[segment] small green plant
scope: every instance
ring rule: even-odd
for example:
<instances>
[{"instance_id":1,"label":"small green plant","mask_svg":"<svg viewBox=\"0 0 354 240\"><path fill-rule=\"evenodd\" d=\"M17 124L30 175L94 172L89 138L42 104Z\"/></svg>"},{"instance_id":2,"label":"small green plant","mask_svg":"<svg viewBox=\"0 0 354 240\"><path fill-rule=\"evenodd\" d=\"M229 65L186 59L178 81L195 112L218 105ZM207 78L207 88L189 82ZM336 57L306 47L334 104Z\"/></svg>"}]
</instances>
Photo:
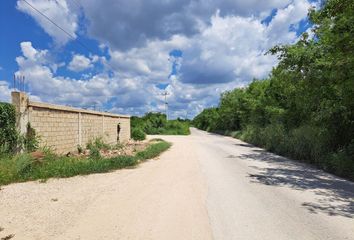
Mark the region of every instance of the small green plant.
<instances>
[{"instance_id":1,"label":"small green plant","mask_svg":"<svg viewBox=\"0 0 354 240\"><path fill-rule=\"evenodd\" d=\"M100 159L101 157L100 150L98 148L94 147L95 148L91 148L90 151L90 158L93 159Z\"/></svg>"},{"instance_id":2,"label":"small green plant","mask_svg":"<svg viewBox=\"0 0 354 240\"><path fill-rule=\"evenodd\" d=\"M103 139L100 137L99 137L95 139L95 146L99 149L107 150L111 148L111 146L109 144L105 143Z\"/></svg>"},{"instance_id":3,"label":"small green plant","mask_svg":"<svg viewBox=\"0 0 354 240\"><path fill-rule=\"evenodd\" d=\"M111 147L111 149L118 150L123 149L124 148L124 144L118 142L118 143Z\"/></svg>"},{"instance_id":4,"label":"small green plant","mask_svg":"<svg viewBox=\"0 0 354 240\"><path fill-rule=\"evenodd\" d=\"M90 150L94 148L96 148L100 150L106 150L111 149L111 146L109 144L105 143L103 139L100 137L98 137L93 140L91 140L87 143L86 148Z\"/></svg>"}]
</instances>

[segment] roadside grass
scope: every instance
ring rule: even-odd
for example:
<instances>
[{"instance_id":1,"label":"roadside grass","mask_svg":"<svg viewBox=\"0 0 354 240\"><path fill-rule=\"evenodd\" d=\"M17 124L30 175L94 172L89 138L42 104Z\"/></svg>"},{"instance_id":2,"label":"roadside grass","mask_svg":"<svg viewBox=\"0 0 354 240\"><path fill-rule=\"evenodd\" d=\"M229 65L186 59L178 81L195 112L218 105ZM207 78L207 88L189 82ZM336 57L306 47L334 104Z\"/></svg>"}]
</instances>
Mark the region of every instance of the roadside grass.
<instances>
[{"instance_id":1,"label":"roadside grass","mask_svg":"<svg viewBox=\"0 0 354 240\"><path fill-rule=\"evenodd\" d=\"M41 160L33 158L30 154L24 153L13 156L9 155L4 155L0 156L0 186L16 182L21 182L41 179L43 181L49 178L64 178L79 175L85 175L93 173L103 173L113 170L136 166L140 162L156 157L169 148L172 144L165 141L155 141L144 150L136 153L134 156L120 156L108 158L101 157L99 154L93 154L86 158L84 157L76 157L60 156L46 150L44 157Z\"/></svg>"}]
</instances>

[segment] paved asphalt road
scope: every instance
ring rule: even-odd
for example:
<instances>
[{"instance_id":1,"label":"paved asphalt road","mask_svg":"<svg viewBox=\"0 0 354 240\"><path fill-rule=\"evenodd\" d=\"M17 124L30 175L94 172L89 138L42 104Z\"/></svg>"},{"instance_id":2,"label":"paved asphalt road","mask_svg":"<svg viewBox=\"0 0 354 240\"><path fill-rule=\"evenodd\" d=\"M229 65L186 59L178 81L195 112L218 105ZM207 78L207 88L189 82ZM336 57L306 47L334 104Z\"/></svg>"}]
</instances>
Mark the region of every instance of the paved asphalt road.
<instances>
[{"instance_id":1,"label":"paved asphalt road","mask_svg":"<svg viewBox=\"0 0 354 240\"><path fill-rule=\"evenodd\" d=\"M103 174L96 174L65 179L52 179L45 183L33 182L14 184L3 186L0 192L0 227L4 229L0 233L0 239L10 234L15 234L14 239L85 239L122 239L205 240L209 239L224 240L294 240L335 240L354 239L354 184L301 163L288 160L237 140L192 129L191 136L161 136L165 139L173 143L172 147L158 159L149 161L133 169L125 169Z\"/></svg>"},{"instance_id":2,"label":"paved asphalt road","mask_svg":"<svg viewBox=\"0 0 354 240\"><path fill-rule=\"evenodd\" d=\"M198 157L207 186L208 191L207 198L207 207L214 239L247 239L254 240L279 239L290 240L294 239L305 240L326 240L354 239L354 184L347 181L295 161L291 161L235 139L193 130L192 139L196 144L195 148L198 153Z\"/></svg>"}]
</instances>

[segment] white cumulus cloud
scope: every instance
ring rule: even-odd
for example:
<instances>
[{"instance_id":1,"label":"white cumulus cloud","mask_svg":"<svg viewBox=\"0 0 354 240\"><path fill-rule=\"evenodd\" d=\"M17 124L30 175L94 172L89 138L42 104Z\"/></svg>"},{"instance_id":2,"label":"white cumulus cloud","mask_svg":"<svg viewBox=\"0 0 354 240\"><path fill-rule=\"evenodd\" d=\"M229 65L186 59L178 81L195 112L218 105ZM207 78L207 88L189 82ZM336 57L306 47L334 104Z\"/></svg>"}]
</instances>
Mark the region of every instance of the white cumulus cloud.
<instances>
[{"instance_id":1,"label":"white cumulus cloud","mask_svg":"<svg viewBox=\"0 0 354 240\"><path fill-rule=\"evenodd\" d=\"M80 72L93 67L93 65L90 59L84 56L84 55L77 54L75 55L74 55L68 66L68 69L75 72Z\"/></svg>"},{"instance_id":2,"label":"white cumulus cloud","mask_svg":"<svg viewBox=\"0 0 354 240\"><path fill-rule=\"evenodd\" d=\"M85 72L84 79L76 79L57 75L55 69L59 66L51 59L49 50L35 49L29 41L21 43L22 55L17 58L20 73L24 74L29 81L31 92L46 101L77 106L88 106L93 104L107 107L114 111L132 114L141 114L147 111L163 110L162 90L155 86L162 83L169 85L166 89L170 94L168 98L171 117L185 116L192 117L205 107L216 106L221 92L248 84L254 78L265 78L277 62L276 57L264 54L271 47L279 43L286 44L295 42L298 38L297 27L306 18L308 9L311 5L308 0L299 0L245 1L237 0L207 1L175 0L163 2L159 1L113 1L98 8L99 1L81 1L85 18L89 23L87 29L90 36L98 40L104 56L74 54L67 66L70 71L80 72L86 70L95 70L96 62L100 62L107 67L98 73ZM273 8L277 9L276 13L266 25L262 20ZM172 50L181 50L182 56L169 56ZM62 20L76 23L76 19Z\"/></svg>"},{"instance_id":3,"label":"white cumulus cloud","mask_svg":"<svg viewBox=\"0 0 354 240\"><path fill-rule=\"evenodd\" d=\"M33 7L49 18L74 38L77 37L76 33L78 29L78 17L75 11L71 10L66 0L45 1L43 0L26 0L30 5L23 1L19 0L17 3L17 9L29 15L34 18L37 23L42 27L44 31L54 39L55 43L59 45L64 45L72 38L60 30L52 23L38 12L31 7Z\"/></svg>"},{"instance_id":4,"label":"white cumulus cloud","mask_svg":"<svg viewBox=\"0 0 354 240\"><path fill-rule=\"evenodd\" d=\"M6 81L1 81L0 79L0 102L10 102L11 96L11 89L8 82Z\"/></svg>"}]
</instances>

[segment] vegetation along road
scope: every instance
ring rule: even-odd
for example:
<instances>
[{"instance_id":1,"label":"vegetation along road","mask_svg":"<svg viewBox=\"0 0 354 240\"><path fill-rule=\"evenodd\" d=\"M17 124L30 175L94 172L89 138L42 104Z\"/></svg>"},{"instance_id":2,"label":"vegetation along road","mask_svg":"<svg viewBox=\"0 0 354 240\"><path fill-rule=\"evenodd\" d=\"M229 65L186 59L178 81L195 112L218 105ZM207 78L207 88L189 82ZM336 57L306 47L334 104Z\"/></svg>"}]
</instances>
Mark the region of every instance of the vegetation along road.
<instances>
[{"instance_id":1,"label":"vegetation along road","mask_svg":"<svg viewBox=\"0 0 354 240\"><path fill-rule=\"evenodd\" d=\"M208 133L193 129L191 136L162 136L174 145L158 159L146 162L133 169L125 169L108 173L74 177L65 179L50 179L47 183L32 182L4 185L0 191L0 225L2 229L0 236L14 234L14 239L202 239L219 239L223 240L238 239L266 240L287 239L311 240L322 239L354 239L354 184L350 182L298 162L291 161L235 139Z\"/></svg>"}]
</instances>

